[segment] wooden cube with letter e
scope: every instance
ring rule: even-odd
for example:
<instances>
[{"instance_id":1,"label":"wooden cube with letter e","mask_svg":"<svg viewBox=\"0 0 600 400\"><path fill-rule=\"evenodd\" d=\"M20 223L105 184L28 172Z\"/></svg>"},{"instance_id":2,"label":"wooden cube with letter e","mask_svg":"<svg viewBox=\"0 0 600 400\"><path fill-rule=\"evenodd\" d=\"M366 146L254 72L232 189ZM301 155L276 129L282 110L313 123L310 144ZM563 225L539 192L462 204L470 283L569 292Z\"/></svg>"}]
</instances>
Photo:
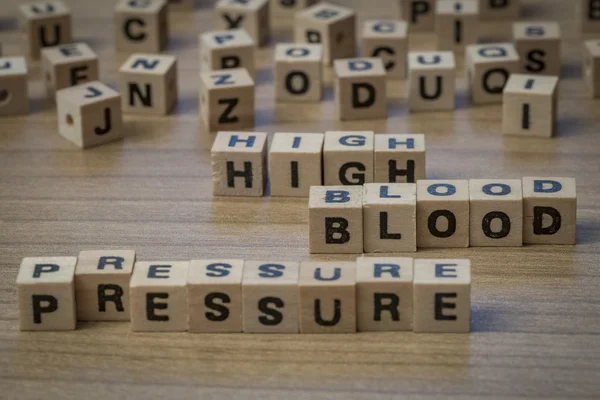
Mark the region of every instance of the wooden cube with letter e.
<instances>
[{"instance_id":1,"label":"wooden cube with letter e","mask_svg":"<svg viewBox=\"0 0 600 400\"><path fill-rule=\"evenodd\" d=\"M435 24L435 14L436 2L439 0L399 0L400 19L407 21L409 25L409 31L418 33L429 32L433 32Z\"/></svg>"},{"instance_id":2,"label":"wooden cube with letter e","mask_svg":"<svg viewBox=\"0 0 600 400\"><path fill-rule=\"evenodd\" d=\"M320 102L322 98L323 80L323 52L322 45L318 44L304 44L277 44L275 51L275 69L274 73L276 98L277 102Z\"/></svg>"},{"instance_id":3,"label":"wooden cube with letter e","mask_svg":"<svg viewBox=\"0 0 600 400\"><path fill-rule=\"evenodd\" d=\"M325 133L325 138L323 151L324 179L324 184L328 186L335 185L360 185L373 182L374 172L374 133L369 131L362 132L358 131L331 131Z\"/></svg>"},{"instance_id":4,"label":"wooden cube with letter e","mask_svg":"<svg viewBox=\"0 0 600 400\"><path fill-rule=\"evenodd\" d=\"M408 49L408 30L406 21L386 20L369 20L364 23L361 51L362 57L368 57L381 58L383 62L386 72L388 78L397 79L404 79L406 76L406 60Z\"/></svg>"},{"instance_id":5,"label":"wooden cube with letter e","mask_svg":"<svg viewBox=\"0 0 600 400\"><path fill-rule=\"evenodd\" d=\"M437 40L437 49L443 51L454 51L456 55L464 55L465 46L477 43L479 34L479 6L477 0L442 0L437 2L435 21Z\"/></svg>"},{"instance_id":6,"label":"wooden cube with letter e","mask_svg":"<svg viewBox=\"0 0 600 400\"><path fill-rule=\"evenodd\" d=\"M454 110L455 106L455 96L456 66L454 53L449 51L444 52L410 52L408 56L409 81L408 88L409 111L437 111Z\"/></svg>"},{"instance_id":7,"label":"wooden cube with letter e","mask_svg":"<svg viewBox=\"0 0 600 400\"><path fill-rule=\"evenodd\" d=\"M269 0L219 0L215 6L214 10L215 14L214 23L214 28L218 30L245 29L258 46L266 46L270 39L270 35L271 31L269 15Z\"/></svg>"},{"instance_id":8,"label":"wooden cube with letter e","mask_svg":"<svg viewBox=\"0 0 600 400\"><path fill-rule=\"evenodd\" d=\"M61 1L52 0L50 1L41 1L20 5L20 29L26 40L26 51L30 59L36 60L40 58L40 52L42 48L56 46L72 42L72 28L71 13L68 7Z\"/></svg>"},{"instance_id":9,"label":"wooden cube with letter e","mask_svg":"<svg viewBox=\"0 0 600 400\"><path fill-rule=\"evenodd\" d=\"M425 179L426 173L426 162L425 135L421 134L377 134L375 137L375 150L374 154L375 172L374 182L379 183L415 183L421 179Z\"/></svg>"},{"instance_id":10,"label":"wooden cube with letter e","mask_svg":"<svg viewBox=\"0 0 600 400\"><path fill-rule=\"evenodd\" d=\"M488 104L501 103L503 90L507 82L510 75L519 71L520 59L515 47L512 43L496 43L490 44L473 45L467 46L466 55L466 65L468 86L472 103L475 104Z\"/></svg>"},{"instance_id":11,"label":"wooden cube with letter e","mask_svg":"<svg viewBox=\"0 0 600 400\"><path fill-rule=\"evenodd\" d=\"M42 49L42 74L46 87L48 96L54 100L56 91L65 88L92 81L99 80L99 68L98 57L86 43L73 43L54 47L49 47Z\"/></svg>"},{"instance_id":12,"label":"wooden cube with letter e","mask_svg":"<svg viewBox=\"0 0 600 400\"><path fill-rule=\"evenodd\" d=\"M561 70L561 38L560 27L557 22L518 22L513 24L513 36L518 54L520 58L520 72L527 74L535 74L556 76L560 76Z\"/></svg>"},{"instance_id":13,"label":"wooden cube with letter e","mask_svg":"<svg viewBox=\"0 0 600 400\"><path fill-rule=\"evenodd\" d=\"M201 34L199 38L200 42L200 63L202 72L239 68L245 68L253 78L255 75L255 57L256 45L254 40L244 29L234 29L225 31L214 31Z\"/></svg>"},{"instance_id":14,"label":"wooden cube with letter e","mask_svg":"<svg viewBox=\"0 0 600 400\"><path fill-rule=\"evenodd\" d=\"M116 47L117 51L133 53L135 52L158 53L162 51L167 45L169 35L167 1L163 0L121 0L117 5L115 11L115 29Z\"/></svg>"},{"instance_id":15,"label":"wooden cube with letter e","mask_svg":"<svg viewBox=\"0 0 600 400\"><path fill-rule=\"evenodd\" d=\"M478 0L481 17L482 20L495 20L514 19L518 19L520 15L521 0Z\"/></svg>"},{"instance_id":16,"label":"wooden cube with letter e","mask_svg":"<svg viewBox=\"0 0 600 400\"><path fill-rule=\"evenodd\" d=\"M24 57L0 57L0 117L6 116L23 115L29 113L28 78L28 69L26 61Z\"/></svg>"}]
</instances>

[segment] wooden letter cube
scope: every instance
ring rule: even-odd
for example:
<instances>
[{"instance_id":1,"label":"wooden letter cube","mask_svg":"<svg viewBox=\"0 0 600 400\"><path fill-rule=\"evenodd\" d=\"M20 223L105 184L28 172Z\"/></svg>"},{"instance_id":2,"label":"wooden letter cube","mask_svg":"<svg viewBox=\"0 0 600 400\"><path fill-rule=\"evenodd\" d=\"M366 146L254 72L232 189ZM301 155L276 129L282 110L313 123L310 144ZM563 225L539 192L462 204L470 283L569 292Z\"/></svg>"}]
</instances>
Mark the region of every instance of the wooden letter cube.
<instances>
[{"instance_id":1,"label":"wooden letter cube","mask_svg":"<svg viewBox=\"0 0 600 400\"><path fill-rule=\"evenodd\" d=\"M375 137L375 149L374 153L375 171L374 183L415 183L420 179L425 179L426 169L425 135L421 134L377 134Z\"/></svg>"},{"instance_id":2,"label":"wooden letter cube","mask_svg":"<svg viewBox=\"0 0 600 400\"><path fill-rule=\"evenodd\" d=\"M266 163L267 149L267 134L258 132L249 133L239 132L219 132L213 144L211 152L212 179L213 185L213 196L242 196L263 197L267 178L267 167Z\"/></svg>"},{"instance_id":3,"label":"wooden letter cube","mask_svg":"<svg viewBox=\"0 0 600 400\"><path fill-rule=\"evenodd\" d=\"M86 43L72 43L54 47L50 47L42 49L42 66L43 78L45 82L48 96L54 100L56 91L65 88L93 81L99 80L99 68L98 57Z\"/></svg>"},{"instance_id":4,"label":"wooden letter cube","mask_svg":"<svg viewBox=\"0 0 600 400\"><path fill-rule=\"evenodd\" d=\"M424 32L433 32L435 23L435 9L437 0L399 0L400 19L407 21L409 24L409 31L421 33Z\"/></svg>"},{"instance_id":5,"label":"wooden letter cube","mask_svg":"<svg viewBox=\"0 0 600 400\"><path fill-rule=\"evenodd\" d=\"M326 186L339 185L360 185L373 182L374 172L374 133L367 131L363 132L355 131L338 132L338 131L325 132L324 151L324 183Z\"/></svg>"},{"instance_id":6,"label":"wooden letter cube","mask_svg":"<svg viewBox=\"0 0 600 400\"><path fill-rule=\"evenodd\" d=\"M293 262L245 262L242 285L243 305L243 332L248 333L299 333L299 296L298 292L299 272L299 263Z\"/></svg>"},{"instance_id":7,"label":"wooden letter cube","mask_svg":"<svg viewBox=\"0 0 600 400\"><path fill-rule=\"evenodd\" d=\"M524 201L523 205L524 227L523 240L525 244L540 244L571 245L576 244L577 199L576 190L576 182L574 178L544 178L524 177L523 182L523 193Z\"/></svg>"},{"instance_id":8,"label":"wooden letter cube","mask_svg":"<svg viewBox=\"0 0 600 400\"><path fill-rule=\"evenodd\" d=\"M418 180L417 185L417 248L464 248L469 247L469 182L465 180Z\"/></svg>"},{"instance_id":9,"label":"wooden letter cube","mask_svg":"<svg viewBox=\"0 0 600 400\"><path fill-rule=\"evenodd\" d=\"M26 40L26 48L27 53L31 59L36 60L40 58L40 50L45 47L56 46L72 42L72 32L71 13L69 9L63 2L52 0L20 5L20 29Z\"/></svg>"},{"instance_id":10,"label":"wooden letter cube","mask_svg":"<svg viewBox=\"0 0 600 400\"><path fill-rule=\"evenodd\" d=\"M271 196L278 197L309 197L310 186L322 186L322 156L324 135L315 133L275 133L269 151L269 173Z\"/></svg>"},{"instance_id":11,"label":"wooden letter cube","mask_svg":"<svg viewBox=\"0 0 600 400\"><path fill-rule=\"evenodd\" d=\"M382 59L388 78L397 79L406 79L406 62L408 47L407 23L405 21L385 20L369 20L364 23L361 52L362 57L377 57Z\"/></svg>"},{"instance_id":12,"label":"wooden letter cube","mask_svg":"<svg viewBox=\"0 0 600 400\"><path fill-rule=\"evenodd\" d=\"M473 104L486 104L501 103L503 90L510 75L518 72L520 63L519 58L513 43L500 43L498 44L487 44L467 46L466 55L466 66L468 83L471 100Z\"/></svg>"},{"instance_id":13,"label":"wooden letter cube","mask_svg":"<svg viewBox=\"0 0 600 400\"><path fill-rule=\"evenodd\" d=\"M364 242L364 252L369 253L416 252L416 183L391 183L387 184L373 183L364 185L363 200Z\"/></svg>"},{"instance_id":14,"label":"wooden letter cube","mask_svg":"<svg viewBox=\"0 0 600 400\"><path fill-rule=\"evenodd\" d=\"M254 127L255 119L255 87L254 82L247 70L243 69L233 69L203 73L201 75L200 104L200 114L209 131L245 129Z\"/></svg>"},{"instance_id":15,"label":"wooden letter cube","mask_svg":"<svg viewBox=\"0 0 600 400\"><path fill-rule=\"evenodd\" d=\"M471 179L469 183L470 197L470 247L517 247L523 245L523 207L522 184L520 180Z\"/></svg>"},{"instance_id":16,"label":"wooden letter cube","mask_svg":"<svg viewBox=\"0 0 600 400\"><path fill-rule=\"evenodd\" d=\"M196 333L242 333L242 283L244 264L244 260L191 260L188 277L188 296L189 332Z\"/></svg>"},{"instance_id":17,"label":"wooden letter cube","mask_svg":"<svg viewBox=\"0 0 600 400\"><path fill-rule=\"evenodd\" d=\"M131 329L135 332L179 332L188 330L187 289L187 279L189 262L136 262L130 283L131 311Z\"/></svg>"},{"instance_id":18,"label":"wooden letter cube","mask_svg":"<svg viewBox=\"0 0 600 400\"><path fill-rule=\"evenodd\" d=\"M584 41L583 51L584 55L583 64L583 74L586 90L594 98L600 97L600 40L596 39L592 40Z\"/></svg>"},{"instance_id":19,"label":"wooden letter cube","mask_svg":"<svg viewBox=\"0 0 600 400\"><path fill-rule=\"evenodd\" d=\"M387 91L386 72L382 60L378 58L365 58L363 59L347 59L335 61L335 99L338 118L343 121L356 120L383 119L387 118Z\"/></svg>"},{"instance_id":20,"label":"wooden letter cube","mask_svg":"<svg viewBox=\"0 0 600 400\"><path fill-rule=\"evenodd\" d=\"M408 58L409 78L408 93L409 111L445 111L454 110L455 106L455 92L456 70L455 57L453 52L448 51L446 52L410 52Z\"/></svg>"},{"instance_id":21,"label":"wooden letter cube","mask_svg":"<svg viewBox=\"0 0 600 400\"><path fill-rule=\"evenodd\" d=\"M600 1L596 0L578 0L577 9L581 26L581 33L600 33Z\"/></svg>"},{"instance_id":22,"label":"wooden letter cube","mask_svg":"<svg viewBox=\"0 0 600 400\"><path fill-rule=\"evenodd\" d=\"M75 257L27 257L22 260L16 282L18 297L20 329L24 331L53 331L74 330L76 326L76 313L74 285Z\"/></svg>"},{"instance_id":23,"label":"wooden letter cube","mask_svg":"<svg viewBox=\"0 0 600 400\"><path fill-rule=\"evenodd\" d=\"M506 19L518 19L520 15L520 4L521 0L479 0L479 8L482 21L483 20Z\"/></svg>"},{"instance_id":24,"label":"wooden letter cube","mask_svg":"<svg viewBox=\"0 0 600 400\"><path fill-rule=\"evenodd\" d=\"M80 251L75 270L75 279L77 314L78 320L89 321L130 321L130 281L136 257L134 250L97 250L95 251Z\"/></svg>"},{"instance_id":25,"label":"wooden letter cube","mask_svg":"<svg viewBox=\"0 0 600 400\"><path fill-rule=\"evenodd\" d=\"M57 111L59 126L59 132L63 137L82 148L87 148L123 138L121 103L120 94L101 82L95 81L84 84L60 90L56 93Z\"/></svg>"},{"instance_id":26,"label":"wooden letter cube","mask_svg":"<svg viewBox=\"0 0 600 400\"><path fill-rule=\"evenodd\" d=\"M535 74L556 76L560 76L561 70L561 40L560 27L557 22L519 22L513 24L513 36L518 54L520 58L520 72L527 74Z\"/></svg>"},{"instance_id":27,"label":"wooden letter cube","mask_svg":"<svg viewBox=\"0 0 600 400\"><path fill-rule=\"evenodd\" d=\"M310 188L309 207L309 249L311 253L350 254L363 252L363 206L362 202L363 188L354 186L314 186Z\"/></svg>"},{"instance_id":28,"label":"wooden letter cube","mask_svg":"<svg viewBox=\"0 0 600 400\"><path fill-rule=\"evenodd\" d=\"M159 53L167 46L169 32L168 23L167 2L164 0L121 0L117 5L115 11L115 26L116 50L119 51L132 53L136 52Z\"/></svg>"},{"instance_id":29,"label":"wooden letter cube","mask_svg":"<svg viewBox=\"0 0 600 400\"><path fill-rule=\"evenodd\" d=\"M226 31L214 31L201 34L199 38L200 42L200 62L201 70L205 72L220 70L240 68L245 68L252 77L255 77L255 56L256 46L255 42L249 34L244 29L235 29Z\"/></svg>"},{"instance_id":30,"label":"wooden letter cube","mask_svg":"<svg viewBox=\"0 0 600 400\"><path fill-rule=\"evenodd\" d=\"M259 46L265 46L269 43L270 37L269 0L219 0L215 7L214 28L220 30L245 29Z\"/></svg>"},{"instance_id":31,"label":"wooden letter cube","mask_svg":"<svg viewBox=\"0 0 600 400\"><path fill-rule=\"evenodd\" d=\"M355 13L352 9L337 5L325 2L321 2L302 11L297 12L295 18L295 32L294 37L296 43L311 43L322 44L324 54L323 59L325 65L329 66L333 64L334 60L339 59L354 57L356 53Z\"/></svg>"},{"instance_id":32,"label":"wooden letter cube","mask_svg":"<svg viewBox=\"0 0 600 400\"><path fill-rule=\"evenodd\" d=\"M28 71L25 58L21 57L4 57L0 59L0 117L4 116L23 115L29 113L28 82Z\"/></svg>"},{"instance_id":33,"label":"wooden letter cube","mask_svg":"<svg viewBox=\"0 0 600 400\"><path fill-rule=\"evenodd\" d=\"M437 50L453 51L458 55L464 55L465 46L477 43L479 32L479 6L477 0L455 0L451 1L438 1L437 6L435 20L437 40Z\"/></svg>"},{"instance_id":34,"label":"wooden letter cube","mask_svg":"<svg viewBox=\"0 0 600 400\"><path fill-rule=\"evenodd\" d=\"M177 62L176 57L168 55L142 54L133 54L123 65L119 71L120 88L123 94L121 99L123 112L152 115L168 115L176 105L178 94L177 71Z\"/></svg>"},{"instance_id":35,"label":"wooden letter cube","mask_svg":"<svg viewBox=\"0 0 600 400\"><path fill-rule=\"evenodd\" d=\"M470 329L470 296L471 289L470 260L457 260L415 259L414 264L414 284L413 291L414 295L413 302L414 314L413 327L415 333L468 333Z\"/></svg>"},{"instance_id":36,"label":"wooden letter cube","mask_svg":"<svg viewBox=\"0 0 600 400\"><path fill-rule=\"evenodd\" d=\"M273 26L279 21L288 22L291 20L293 21L294 17L297 12L302 10L315 4L318 0L270 0L270 8L271 22Z\"/></svg>"},{"instance_id":37,"label":"wooden letter cube","mask_svg":"<svg viewBox=\"0 0 600 400\"><path fill-rule=\"evenodd\" d=\"M357 319L358 331L411 331L413 315L413 258L380 258L358 257L356 266L357 302Z\"/></svg>"},{"instance_id":38,"label":"wooden letter cube","mask_svg":"<svg viewBox=\"0 0 600 400\"><path fill-rule=\"evenodd\" d=\"M300 307L299 317L300 321L300 333L356 333L356 262L301 262L300 269L299 287Z\"/></svg>"},{"instance_id":39,"label":"wooden letter cube","mask_svg":"<svg viewBox=\"0 0 600 400\"><path fill-rule=\"evenodd\" d=\"M558 110L558 77L550 76L522 75L512 74L503 92L503 120L502 129L504 134L549 137L554 135Z\"/></svg>"},{"instance_id":40,"label":"wooden letter cube","mask_svg":"<svg viewBox=\"0 0 600 400\"><path fill-rule=\"evenodd\" d=\"M168 0L168 10L171 11L184 12L189 11L193 11L195 8L196 4L196 0Z\"/></svg>"},{"instance_id":41,"label":"wooden letter cube","mask_svg":"<svg viewBox=\"0 0 600 400\"><path fill-rule=\"evenodd\" d=\"M277 44L275 51L275 66L274 79L276 98L277 102L320 102L322 97L323 81L322 71L323 67L323 52L322 45L316 44Z\"/></svg>"}]
</instances>

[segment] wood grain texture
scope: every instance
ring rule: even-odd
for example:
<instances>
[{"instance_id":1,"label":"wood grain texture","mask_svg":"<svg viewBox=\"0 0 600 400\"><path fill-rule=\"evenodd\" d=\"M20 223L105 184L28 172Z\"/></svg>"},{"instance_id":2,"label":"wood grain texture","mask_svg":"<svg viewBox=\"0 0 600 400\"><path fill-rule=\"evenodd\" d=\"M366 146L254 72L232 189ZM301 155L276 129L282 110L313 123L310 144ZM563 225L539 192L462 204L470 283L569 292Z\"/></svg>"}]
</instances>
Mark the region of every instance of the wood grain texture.
<instances>
[{"instance_id":1,"label":"wood grain texture","mask_svg":"<svg viewBox=\"0 0 600 400\"><path fill-rule=\"evenodd\" d=\"M458 58L457 111L408 114L404 81L390 84L389 120L341 123L335 120L331 70L326 70L326 100L323 104L275 105L270 63L273 47L258 50L257 131L323 132L343 129L426 133L429 179L518 178L525 176L576 176L578 184L578 246L527 246L516 249L485 249L421 250L419 257L470 258L472 262L472 334L452 335L400 333L333 335L199 335L183 333L132 334L127 323L80 323L77 331L66 333L24 333L19 331L15 279L22 256L76 256L81 249L135 248L139 260L170 259L244 258L251 260L351 260L353 256L309 257L306 199L214 199L211 195L210 147L213 135L205 133L198 118L198 33L212 28L212 4L200 6L196 13L171 14L172 32L167 52L178 56L180 100L175 113L167 117L125 116L126 139L83 152L59 136L54 106L42 99L44 91L38 64L30 67L32 108L30 117L0 118L0 377L1 397L8 399L105 399L110 397L156 399L389 399L409 395L413 398L597 398L600 391L600 303L598 299L600 243L600 128L600 101L587 98L581 73L582 41L573 2L558 0L524 0L523 15L526 20L560 20L563 36L563 60L558 131L554 139L506 137L501 134L501 105L470 107L465 94L464 61ZM71 0L75 40L87 42L99 54L101 79L116 88L119 67L128 55L114 53L113 1ZM0 40L6 55L22 53L15 20L20 0L3 0L0 9ZM358 10L359 21L396 15L396 1L342 1ZM487 38L510 39L511 23L486 22ZM411 50L434 50L435 36L428 34L411 38ZM291 41L292 33L275 29L276 41Z\"/></svg>"}]
</instances>

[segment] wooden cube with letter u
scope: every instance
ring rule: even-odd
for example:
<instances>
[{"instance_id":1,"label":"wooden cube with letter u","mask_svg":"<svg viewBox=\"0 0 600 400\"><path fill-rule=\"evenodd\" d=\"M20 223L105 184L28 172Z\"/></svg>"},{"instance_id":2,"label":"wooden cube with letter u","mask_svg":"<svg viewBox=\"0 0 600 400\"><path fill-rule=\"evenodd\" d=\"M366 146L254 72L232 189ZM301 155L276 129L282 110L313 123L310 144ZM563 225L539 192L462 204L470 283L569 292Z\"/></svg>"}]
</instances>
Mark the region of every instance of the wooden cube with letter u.
<instances>
[{"instance_id":1,"label":"wooden cube with letter u","mask_svg":"<svg viewBox=\"0 0 600 400\"><path fill-rule=\"evenodd\" d=\"M26 40L26 50L30 59L35 60L40 59L40 52L42 48L56 46L72 42L72 28L71 13L68 7L61 1L52 0L50 1L41 1L20 5L20 29Z\"/></svg>"},{"instance_id":2,"label":"wooden cube with letter u","mask_svg":"<svg viewBox=\"0 0 600 400\"><path fill-rule=\"evenodd\" d=\"M456 66L454 53L449 51L443 52L410 52L408 56L409 81L408 90L408 95L409 109L412 111L429 111L454 110L455 106L455 94Z\"/></svg>"},{"instance_id":3,"label":"wooden cube with letter u","mask_svg":"<svg viewBox=\"0 0 600 400\"><path fill-rule=\"evenodd\" d=\"M115 11L115 27L116 49L123 52L139 52L158 53L167 46L169 32L167 2L164 0L121 0L117 5Z\"/></svg>"}]
</instances>

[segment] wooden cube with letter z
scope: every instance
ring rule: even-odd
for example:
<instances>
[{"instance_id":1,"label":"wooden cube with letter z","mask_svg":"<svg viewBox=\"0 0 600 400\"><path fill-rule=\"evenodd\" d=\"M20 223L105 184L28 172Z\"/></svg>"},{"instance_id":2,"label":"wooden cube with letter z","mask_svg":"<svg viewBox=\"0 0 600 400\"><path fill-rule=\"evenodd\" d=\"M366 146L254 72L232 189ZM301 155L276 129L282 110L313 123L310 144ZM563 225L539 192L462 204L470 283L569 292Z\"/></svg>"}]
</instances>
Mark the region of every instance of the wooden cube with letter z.
<instances>
[{"instance_id":1,"label":"wooden cube with letter z","mask_svg":"<svg viewBox=\"0 0 600 400\"><path fill-rule=\"evenodd\" d=\"M523 204L524 222L523 240L525 244L539 244L572 245L576 244L577 203L576 182L574 178L559 178L523 177L523 194L524 200Z\"/></svg>"},{"instance_id":2,"label":"wooden cube with letter z","mask_svg":"<svg viewBox=\"0 0 600 400\"><path fill-rule=\"evenodd\" d=\"M42 66L43 78L45 82L48 95L54 100L55 92L61 89L92 81L99 80L99 68L98 57L86 43L72 43L54 47L44 48L42 51Z\"/></svg>"},{"instance_id":3,"label":"wooden cube with letter z","mask_svg":"<svg viewBox=\"0 0 600 400\"><path fill-rule=\"evenodd\" d=\"M26 115L29 111L28 82L28 68L24 57L0 57L0 116Z\"/></svg>"},{"instance_id":4,"label":"wooden cube with letter z","mask_svg":"<svg viewBox=\"0 0 600 400\"><path fill-rule=\"evenodd\" d=\"M258 46L264 46L268 44L270 37L269 0L219 0L214 8L215 12L214 24L215 28L220 30L243 29L247 31L254 40Z\"/></svg>"},{"instance_id":5,"label":"wooden cube with letter z","mask_svg":"<svg viewBox=\"0 0 600 400\"><path fill-rule=\"evenodd\" d=\"M167 2L164 0L121 0L117 5L115 11L116 20L115 25L116 32L115 33L117 51L130 52L141 52L158 53L166 47L169 35Z\"/></svg>"},{"instance_id":6,"label":"wooden cube with letter z","mask_svg":"<svg viewBox=\"0 0 600 400\"><path fill-rule=\"evenodd\" d=\"M399 0L400 19L408 21L409 25L409 30L412 32L433 32L435 24L435 14L436 2L439 0Z\"/></svg>"},{"instance_id":7,"label":"wooden cube with letter z","mask_svg":"<svg viewBox=\"0 0 600 400\"><path fill-rule=\"evenodd\" d=\"M373 182L374 172L374 133L367 131L363 132L357 131L333 131L325 133L325 137L323 153L324 167L324 184L329 186L334 185L360 185Z\"/></svg>"},{"instance_id":8,"label":"wooden cube with letter z","mask_svg":"<svg viewBox=\"0 0 600 400\"><path fill-rule=\"evenodd\" d=\"M421 179L425 179L426 173L426 160L425 135L421 134L377 134L375 137L375 150L374 154L375 172L374 182L379 183L415 183Z\"/></svg>"},{"instance_id":9,"label":"wooden cube with letter z","mask_svg":"<svg viewBox=\"0 0 600 400\"><path fill-rule=\"evenodd\" d=\"M22 260L16 281L19 307L20 329L24 331L51 331L74 330L76 326L76 315L74 277L76 257L27 257Z\"/></svg>"},{"instance_id":10,"label":"wooden cube with letter z","mask_svg":"<svg viewBox=\"0 0 600 400\"><path fill-rule=\"evenodd\" d=\"M201 74L200 107L201 118L210 131L243 129L254 127L255 119L255 87L254 82L246 69L232 69L203 73Z\"/></svg>"},{"instance_id":11,"label":"wooden cube with letter z","mask_svg":"<svg viewBox=\"0 0 600 400\"><path fill-rule=\"evenodd\" d=\"M56 96L59 127L59 132L63 137L82 148L87 148L123 138L121 103L120 94L101 82L96 81L64 89L58 91Z\"/></svg>"},{"instance_id":12,"label":"wooden cube with letter z","mask_svg":"<svg viewBox=\"0 0 600 400\"><path fill-rule=\"evenodd\" d=\"M409 79L408 92L408 101L410 111L435 111L454 110L455 106L455 94L456 66L454 53L449 51L444 52L410 52L408 56Z\"/></svg>"},{"instance_id":13,"label":"wooden cube with letter z","mask_svg":"<svg viewBox=\"0 0 600 400\"><path fill-rule=\"evenodd\" d=\"M122 94L122 109L124 113L152 114L157 115L167 115L176 106L178 94L177 69L177 61L174 56L166 55L142 54L133 54L123 65L119 71L119 77Z\"/></svg>"},{"instance_id":14,"label":"wooden cube with letter z","mask_svg":"<svg viewBox=\"0 0 600 400\"><path fill-rule=\"evenodd\" d=\"M560 27L557 22L519 22L513 24L513 36L520 59L520 72L527 74L535 74L556 76L560 76L561 70L561 38Z\"/></svg>"},{"instance_id":15,"label":"wooden cube with letter z","mask_svg":"<svg viewBox=\"0 0 600 400\"><path fill-rule=\"evenodd\" d=\"M510 75L518 72L520 67L520 59L513 43L499 43L497 44L491 44L473 45L467 46L466 55L466 65L468 86L472 103L475 104L486 104L501 103L503 90L508 80Z\"/></svg>"},{"instance_id":16,"label":"wooden cube with letter z","mask_svg":"<svg viewBox=\"0 0 600 400\"><path fill-rule=\"evenodd\" d=\"M68 7L61 1L52 0L50 1L42 1L20 5L20 28L26 39L28 57L34 60L39 59L41 48L55 46L72 42L72 30L71 13Z\"/></svg>"},{"instance_id":17,"label":"wooden cube with letter z","mask_svg":"<svg viewBox=\"0 0 600 400\"><path fill-rule=\"evenodd\" d=\"M414 312L413 327L415 333L468 333L470 328L471 280L471 268L469 260L433 260L415 259L414 264L414 271L413 304Z\"/></svg>"},{"instance_id":18,"label":"wooden cube with letter z","mask_svg":"<svg viewBox=\"0 0 600 400\"><path fill-rule=\"evenodd\" d=\"M386 20L370 20L365 22L363 31L361 53L362 57L377 57L382 59L386 72L388 78L403 79L406 77L406 60L408 48L407 22L403 21Z\"/></svg>"},{"instance_id":19,"label":"wooden cube with letter z","mask_svg":"<svg viewBox=\"0 0 600 400\"><path fill-rule=\"evenodd\" d=\"M277 44L275 52L275 89L277 102L320 102L322 97L323 79L323 54L322 45L316 44Z\"/></svg>"},{"instance_id":20,"label":"wooden cube with letter z","mask_svg":"<svg viewBox=\"0 0 600 400\"><path fill-rule=\"evenodd\" d=\"M252 78L255 76L255 58L256 46L255 42L249 34L243 29L234 29L232 30L207 32L200 35L200 60L201 70L205 72L220 70L240 68L245 68Z\"/></svg>"},{"instance_id":21,"label":"wooden cube with letter z","mask_svg":"<svg viewBox=\"0 0 600 400\"><path fill-rule=\"evenodd\" d=\"M249 133L239 132L219 132L213 144L211 155L213 190L213 196L245 196L260 197L264 195L264 189L267 178L267 167L266 163L267 149L267 134L258 132Z\"/></svg>"}]
</instances>

